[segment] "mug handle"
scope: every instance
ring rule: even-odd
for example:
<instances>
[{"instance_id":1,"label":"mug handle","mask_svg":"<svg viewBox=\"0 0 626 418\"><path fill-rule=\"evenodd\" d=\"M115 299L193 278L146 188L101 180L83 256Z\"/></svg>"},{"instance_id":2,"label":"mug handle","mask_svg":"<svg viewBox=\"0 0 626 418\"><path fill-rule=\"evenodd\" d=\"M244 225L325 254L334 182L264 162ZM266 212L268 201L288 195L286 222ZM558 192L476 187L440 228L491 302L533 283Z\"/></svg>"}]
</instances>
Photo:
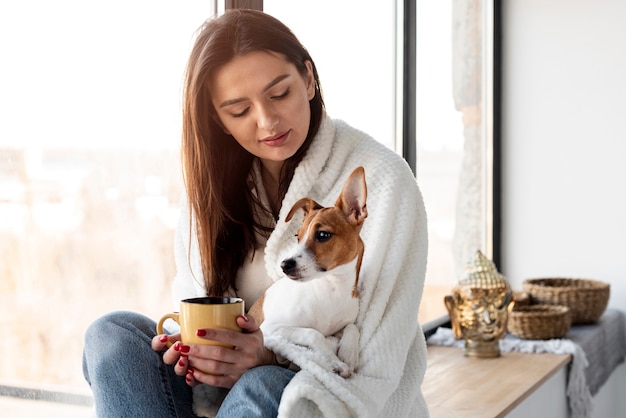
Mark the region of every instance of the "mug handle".
<instances>
[{"instance_id":1,"label":"mug handle","mask_svg":"<svg viewBox=\"0 0 626 418\"><path fill-rule=\"evenodd\" d=\"M164 322L168 319L170 319L174 321L179 324L179 313L175 312L171 313L169 313L162 316L158 323L156 328L157 334L165 334L163 327ZM168 348L172 346L172 344L168 339L167 346Z\"/></svg>"}]
</instances>

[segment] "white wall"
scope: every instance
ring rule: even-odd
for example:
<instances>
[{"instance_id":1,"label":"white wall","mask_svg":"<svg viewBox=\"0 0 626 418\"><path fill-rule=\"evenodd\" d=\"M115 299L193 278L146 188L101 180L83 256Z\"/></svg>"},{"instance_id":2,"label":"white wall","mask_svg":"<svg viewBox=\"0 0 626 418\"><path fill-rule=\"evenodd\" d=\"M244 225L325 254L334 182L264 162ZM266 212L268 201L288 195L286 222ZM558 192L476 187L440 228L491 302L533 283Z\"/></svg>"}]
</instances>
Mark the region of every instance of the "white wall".
<instances>
[{"instance_id":1,"label":"white wall","mask_svg":"<svg viewBox=\"0 0 626 418\"><path fill-rule=\"evenodd\" d=\"M508 0L503 2L503 249L501 267L514 289L521 288L522 280L532 277L559 276L589 278L611 282L610 306L626 312L626 0Z\"/></svg>"}]
</instances>

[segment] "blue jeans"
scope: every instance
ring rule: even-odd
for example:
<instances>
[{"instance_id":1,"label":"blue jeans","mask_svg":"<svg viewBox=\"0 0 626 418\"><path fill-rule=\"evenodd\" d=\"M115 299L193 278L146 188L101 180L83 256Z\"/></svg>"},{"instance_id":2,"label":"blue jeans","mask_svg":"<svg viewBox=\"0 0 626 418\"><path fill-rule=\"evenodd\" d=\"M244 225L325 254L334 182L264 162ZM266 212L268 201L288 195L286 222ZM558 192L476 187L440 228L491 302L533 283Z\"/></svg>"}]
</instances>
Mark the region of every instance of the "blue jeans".
<instances>
[{"instance_id":1,"label":"blue jeans","mask_svg":"<svg viewBox=\"0 0 626 418\"><path fill-rule=\"evenodd\" d=\"M94 321L86 331L83 358L83 373L93 392L97 417L106 418L131 417L135 418L182 417L195 417L192 408L192 391L185 381L185 377L176 375L172 366L164 364L160 354L151 349L151 340L156 334L156 323L147 317L131 312L113 312ZM279 403L284 388L296 372L276 366L262 366L248 370L230 391L219 410L218 417L276 417Z\"/></svg>"}]
</instances>

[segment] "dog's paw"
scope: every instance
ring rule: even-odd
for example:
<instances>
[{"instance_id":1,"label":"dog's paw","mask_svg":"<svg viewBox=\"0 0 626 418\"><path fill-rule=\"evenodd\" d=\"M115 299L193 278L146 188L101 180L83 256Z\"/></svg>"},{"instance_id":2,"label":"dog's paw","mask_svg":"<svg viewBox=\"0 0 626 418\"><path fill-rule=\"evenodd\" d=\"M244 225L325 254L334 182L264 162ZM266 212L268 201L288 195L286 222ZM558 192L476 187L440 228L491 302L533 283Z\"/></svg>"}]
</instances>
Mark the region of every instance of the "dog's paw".
<instances>
[{"instance_id":1,"label":"dog's paw","mask_svg":"<svg viewBox=\"0 0 626 418\"><path fill-rule=\"evenodd\" d=\"M333 368L333 372L339 375L343 378L347 379L347 378L351 377L354 372L354 369L346 364L342 362L339 362L335 364Z\"/></svg>"},{"instance_id":2,"label":"dog's paw","mask_svg":"<svg viewBox=\"0 0 626 418\"><path fill-rule=\"evenodd\" d=\"M360 335L357 327L353 324L350 324L344 328L341 338L337 354L339 359L350 367L354 371L358 364L359 360L359 341Z\"/></svg>"}]
</instances>

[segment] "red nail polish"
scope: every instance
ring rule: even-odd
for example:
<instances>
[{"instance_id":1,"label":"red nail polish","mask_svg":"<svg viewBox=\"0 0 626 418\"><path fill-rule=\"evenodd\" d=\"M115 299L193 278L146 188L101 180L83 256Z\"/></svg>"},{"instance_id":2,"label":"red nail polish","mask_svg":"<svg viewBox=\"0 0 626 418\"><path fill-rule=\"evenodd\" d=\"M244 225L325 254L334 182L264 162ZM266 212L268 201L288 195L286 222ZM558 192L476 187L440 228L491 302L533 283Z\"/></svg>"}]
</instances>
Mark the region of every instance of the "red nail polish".
<instances>
[{"instance_id":1,"label":"red nail polish","mask_svg":"<svg viewBox=\"0 0 626 418\"><path fill-rule=\"evenodd\" d=\"M181 344L179 348L179 351L182 353L188 353L190 350L190 346Z\"/></svg>"},{"instance_id":2,"label":"red nail polish","mask_svg":"<svg viewBox=\"0 0 626 418\"><path fill-rule=\"evenodd\" d=\"M169 339L167 335L164 335L160 337L159 340L162 343L166 343L168 340Z\"/></svg>"},{"instance_id":3,"label":"red nail polish","mask_svg":"<svg viewBox=\"0 0 626 418\"><path fill-rule=\"evenodd\" d=\"M181 344L182 343L178 342L174 344L174 350L176 351L180 351L181 349Z\"/></svg>"},{"instance_id":4,"label":"red nail polish","mask_svg":"<svg viewBox=\"0 0 626 418\"><path fill-rule=\"evenodd\" d=\"M182 359L178 361L178 365L181 367L184 367L185 364L183 360Z\"/></svg>"},{"instance_id":5,"label":"red nail polish","mask_svg":"<svg viewBox=\"0 0 626 418\"><path fill-rule=\"evenodd\" d=\"M207 333L206 330L202 329L198 329L196 332L196 334L198 337L202 337L206 336Z\"/></svg>"}]
</instances>

